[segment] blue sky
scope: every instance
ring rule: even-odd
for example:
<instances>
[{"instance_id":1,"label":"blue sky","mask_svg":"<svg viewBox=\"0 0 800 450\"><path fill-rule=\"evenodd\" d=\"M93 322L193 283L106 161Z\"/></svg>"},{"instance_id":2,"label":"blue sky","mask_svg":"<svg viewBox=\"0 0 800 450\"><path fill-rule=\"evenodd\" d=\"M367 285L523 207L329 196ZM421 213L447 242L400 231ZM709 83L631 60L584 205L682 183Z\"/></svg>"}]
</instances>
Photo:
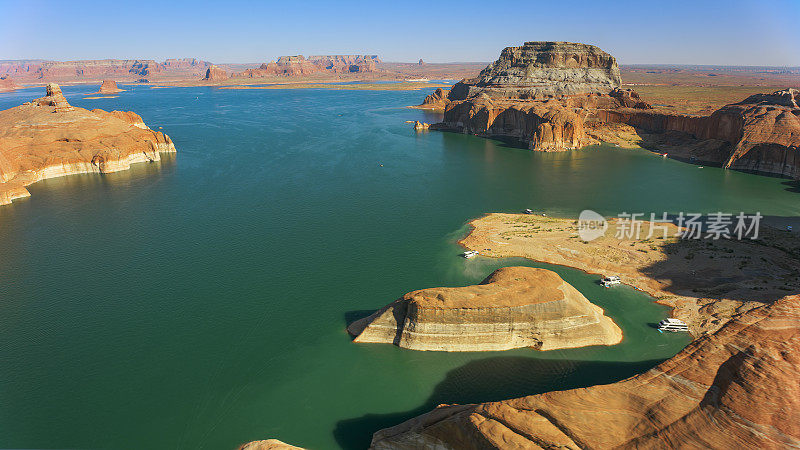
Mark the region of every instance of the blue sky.
<instances>
[{"instance_id":1,"label":"blue sky","mask_svg":"<svg viewBox=\"0 0 800 450\"><path fill-rule=\"evenodd\" d=\"M406 1L338 2L287 0L278 2L212 1L74 1L0 0L0 59L53 59L62 60L115 58L164 59L172 57L194 57L220 63L266 61L286 54L378 53L385 61L415 61L421 58L429 62L494 61L502 48L532 40L562 40L595 44L617 57L621 64L651 63L800 66L800 0L707 1L703 0L570 1Z\"/></svg>"}]
</instances>

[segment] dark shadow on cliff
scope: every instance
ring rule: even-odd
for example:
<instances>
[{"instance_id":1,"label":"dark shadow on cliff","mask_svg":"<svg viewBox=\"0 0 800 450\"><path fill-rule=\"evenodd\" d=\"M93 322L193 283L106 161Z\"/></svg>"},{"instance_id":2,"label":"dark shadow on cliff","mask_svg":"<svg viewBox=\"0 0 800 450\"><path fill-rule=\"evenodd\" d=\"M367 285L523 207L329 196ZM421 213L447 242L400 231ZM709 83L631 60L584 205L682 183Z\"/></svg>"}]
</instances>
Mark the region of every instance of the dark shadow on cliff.
<instances>
[{"instance_id":1,"label":"dark shadow on cliff","mask_svg":"<svg viewBox=\"0 0 800 450\"><path fill-rule=\"evenodd\" d=\"M715 240L711 239L682 239L664 246L665 258L643 269L644 274L667 285L664 290L675 295L716 300L725 299L770 303L786 295L800 292L800 279L791 276L800 271L800 234L787 231L787 225L797 229L800 224L800 217L764 216L761 220L758 239L752 240L748 236L740 241L735 238Z\"/></svg>"},{"instance_id":2,"label":"dark shadow on cliff","mask_svg":"<svg viewBox=\"0 0 800 450\"><path fill-rule=\"evenodd\" d=\"M361 319L365 318L376 312L376 310L355 310L351 311L345 311L344 316L346 326L348 326L354 322Z\"/></svg>"},{"instance_id":3,"label":"dark shadow on cliff","mask_svg":"<svg viewBox=\"0 0 800 450\"><path fill-rule=\"evenodd\" d=\"M539 359L520 357L493 357L470 362L449 372L435 388L431 396L420 406L412 410L388 414L370 414L360 417L340 421L333 432L338 445L345 449L365 449L369 447L373 433L381 429L397 425L411 418L430 411L440 404L464 404L503 400L557 390L563 390L612 383L646 371L658 364L661 360L634 362L609 362Z\"/></svg>"}]
</instances>

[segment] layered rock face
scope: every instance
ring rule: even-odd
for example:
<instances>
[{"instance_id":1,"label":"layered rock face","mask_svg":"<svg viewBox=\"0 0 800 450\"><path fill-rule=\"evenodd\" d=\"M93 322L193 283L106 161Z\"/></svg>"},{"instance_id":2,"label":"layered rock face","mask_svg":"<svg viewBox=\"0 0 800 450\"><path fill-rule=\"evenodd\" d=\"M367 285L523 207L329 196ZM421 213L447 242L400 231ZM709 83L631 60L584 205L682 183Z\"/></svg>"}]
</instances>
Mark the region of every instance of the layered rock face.
<instances>
[{"instance_id":1,"label":"layered rock face","mask_svg":"<svg viewBox=\"0 0 800 450\"><path fill-rule=\"evenodd\" d=\"M377 55L317 55L306 57L302 55L295 56L282 56L277 61L262 64L258 69L248 69L240 73L233 74L231 78L259 78L277 76L297 77L311 75L317 73L337 74L373 72L378 71L377 65L380 61Z\"/></svg>"},{"instance_id":2,"label":"layered rock face","mask_svg":"<svg viewBox=\"0 0 800 450\"><path fill-rule=\"evenodd\" d=\"M526 267L507 267L496 271L478 285L455 288L430 288L411 292L368 317L355 322L347 328L358 343L389 343L413 350L452 351L494 351L525 347L546 350L594 345L614 345L622 340L622 332L612 320L603 314L603 310L589 301L552 271Z\"/></svg>"},{"instance_id":3,"label":"layered rock face","mask_svg":"<svg viewBox=\"0 0 800 450\"><path fill-rule=\"evenodd\" d=\"M0 111L0 205L9 204L12 200L31 195L24 187L43 179L79 173L107 173L128 169L133 162L160 161L163 152L175 152L175 148L168 135L148 129L139 115L132 112L115 111L109 112L97 109L91 111L69 105L58 84L48 84L46 91L46 96L7 110Z\"/></svg>"},{"instance_id":4,"label":"layered rock face","mask_svg":"<svg viewBox=\"0 0 800 450\"><path fill-rule=\"evenodd\" d=\"M215 65L211 65L207 70L203 80L208 81L220 81L228 79L228 75L225 70Z\"/></svg>"},{"instance_id":5,"label":"layered rock face","mask_svg":"<svg viewBox=\"0 0 800 450\"><path fill-rule=\"evenodd\" d=\"M580 115L556 100L523 102L504 100L494 100L484 95L467 101L450 103L446 108L443 124L434 124L434 129L457 129L474 134L487 136L512 138L533 150L544 151L560 151L582 147L592 142L585 134L583 127L584 117Z\"/></svg>"},{"instance_id":6,"label":"layered rock face","mask_svg":"<svg viewBox=\"0 0 800 450\"><path fill-rule=\"evenodd\" d=\"M523 46L505 48L497 61L483 70L477 78L461 80L449 92L441 91L428 96L419 108L444 110L443 122L435 125L435 129L456 131L485 136L497 136L515 139L534 150L559 151L581 147L593 142L583 131L583 124L589 109L604 106L616 108L625 103L638 108L649 107L634 92L618 90L621 82L618 66L614 57L592 45L562 42L527 42Z\"/></svg>"},{"instance_id":7,"label":"layered rock face","mask_svg":"<svg viewBox=\"0 0 800 450\"><path fill-rule=\"evenodd\" d=\"M8 92L16 90L18 87L11 78L7 75L3 75L0 79L0 92Z\"/></svg>"},{"instance_id":8,"label":"layered rock face","mask_svg":"<svg viewBox=\"0 0 800 450\"><path fill-rule=\"evenodd\" d=\"M476 79L464 80L454 87L451 100L462 100L484 94L492 98L527 98L531 99L569 95L594 93L605 94L619 87L621 83L620 72L615 58L595 46L580 43L558 42L526 42L522 47L505 47L497 61L483 70Z\"/></svg>"},{"instance_id":9,"label":"layered rock face","mask_svg":"<svg viewBox=\"0 0 800 450\"><path fill-rule=\"evenodd\" d=\"M431 412L374 434L372 444L373 449L409 449L426 448L449 449L526 448L789 448L800 447L800 339L800 296L790 296L736 317L717 332L694 341L676 356L645 373L613 384L548 393L498 402L468 405L443 405Z\"/></svg>"},{"instance_id":10,"label":"layered rock face","mask_svg":"<svg viewBox=\"0 0 800 450\"><path fill-rule=\"evenodd\" d=\"M800 178L800 108L798 104L800 93L797 89L788 89L770 94L754 95L741 102L725 106L708 116L693 116L665 114L624 108L615 110L599 110L596 115L600 121L608 123L623 123L648 132L659 133L679 132L694 139L687 141L683 135L668 135L659 142L660 148L669 152L670 156L735 169L794 178Z\"/></svg>"}]
</instances>

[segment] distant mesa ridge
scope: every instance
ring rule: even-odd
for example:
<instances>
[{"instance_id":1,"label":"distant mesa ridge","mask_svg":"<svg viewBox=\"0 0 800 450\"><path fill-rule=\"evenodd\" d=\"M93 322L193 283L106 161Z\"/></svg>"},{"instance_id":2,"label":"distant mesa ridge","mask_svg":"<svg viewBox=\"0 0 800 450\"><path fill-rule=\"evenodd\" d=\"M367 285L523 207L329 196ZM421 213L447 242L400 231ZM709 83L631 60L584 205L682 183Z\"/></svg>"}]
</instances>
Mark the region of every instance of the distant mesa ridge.
<instances>
[{"instance_id":1,"label":"distant mesa ridge","mask_svg":"<svg viewBox=\"0 0 800 450\"><path fill-rule=\"evenodd\" d=\"M259 78L275 76L303 76L318 73L341 74L378 72L377 64L381 62L380 58L376 55L315 55L306 57L301 55L282 56L275 61L261 64L259 68L246 70L232 75L232 78Z\"/></svg>"}]
</instances>

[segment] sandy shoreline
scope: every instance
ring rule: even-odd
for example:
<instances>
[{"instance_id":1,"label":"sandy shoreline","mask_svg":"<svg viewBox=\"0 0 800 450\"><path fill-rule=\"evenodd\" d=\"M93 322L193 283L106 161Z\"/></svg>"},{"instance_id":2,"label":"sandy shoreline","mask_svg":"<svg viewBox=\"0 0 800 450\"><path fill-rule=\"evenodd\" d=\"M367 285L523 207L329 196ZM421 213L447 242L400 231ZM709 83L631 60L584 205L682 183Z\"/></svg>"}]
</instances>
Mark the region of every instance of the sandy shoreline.
<instances>
[{"instance_id":1,"label":"sandy shoreline","mask_svg":"<svg viewBox=\"0 0 800 450\"><path fill-rule=\"evenodd\" d=\"M579 238L575 219L564 219L522 214L491 213L468 223L473 229L458 243L487 257L522 257L537 261L576 268L592 274L621 276L623 283L650 294L660 303L673 308L673 317L686 321L695 336L716 330L734 315L800 291L800 237L796 234L767 227L762 223L758 240L693 240L672 237L679 228L670 224L667 239L658 228L651 239L645 239L651 223L645 221L641 240L616 238L618 223L612 218L605 236L587 243Z\"/></svg>"}]
</instances>

